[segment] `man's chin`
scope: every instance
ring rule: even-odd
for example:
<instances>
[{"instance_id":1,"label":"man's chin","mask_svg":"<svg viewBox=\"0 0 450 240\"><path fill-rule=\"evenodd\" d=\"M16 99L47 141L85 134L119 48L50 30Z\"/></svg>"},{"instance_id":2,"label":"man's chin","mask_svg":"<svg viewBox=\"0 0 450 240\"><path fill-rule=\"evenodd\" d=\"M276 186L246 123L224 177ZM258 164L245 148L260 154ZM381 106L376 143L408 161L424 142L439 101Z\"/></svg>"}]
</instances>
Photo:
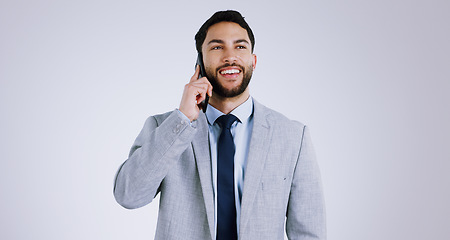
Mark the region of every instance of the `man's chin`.
<instances>
[{"instance_id":1,"label":"man's chin","mask_svg":"<svg viewBox=\"0 0 450 240\"><path fill-rule=\"evenodd\" d=\"M233 98L238 96L242 94L245 90L245 87L243 90L242 85L241 85L230 89L229 88L225 88L222 86L214 90L215 94L216 94L221 97L226 98Z\"/></svg>"},{"instance_id":2,"label":"man's chin","mask_svg":"<svg viewBox=\"0 0 450 240\"><path fill-rule=\"evenodd\" d=\"M236 97L240 95L245 91L249 84L251 76L248 79L244 77L241 72L236 78L228 78L223 76L219 74L217 76L216 74L214 78L208 78L213 86L213 90L217 96L219 96L223 98L232 98Z\"/></svg>"}]
</instances>

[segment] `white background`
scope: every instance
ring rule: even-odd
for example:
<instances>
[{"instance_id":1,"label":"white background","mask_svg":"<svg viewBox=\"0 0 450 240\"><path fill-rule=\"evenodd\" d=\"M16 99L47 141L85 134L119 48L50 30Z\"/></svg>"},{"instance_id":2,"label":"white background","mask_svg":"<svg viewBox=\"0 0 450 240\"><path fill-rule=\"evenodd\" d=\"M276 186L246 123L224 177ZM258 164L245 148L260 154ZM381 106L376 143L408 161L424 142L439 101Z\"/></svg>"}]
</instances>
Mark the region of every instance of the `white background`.
<instances>
[{"instance_id":1,"label":"white background","mask_svg":"<svg viewBox=\"0 0 450 240\"><path fill-rule=\"evenodd\" d=\"M0 193L0 239L153 239L156 224L157 202L136 210L125 210L116 203L112 194L114 175L119 166L126 158L132 143L149 115L170 111L178 107L183 87L193 73L196 56L193 36L203 22L218 10L237 9L244 15L255 33L258 63L251 85L251 94L260 102L310 126L322 174L328 217L328 234L330 240L450 239L450 106L450 2L445 0L311 1L111 1L101 0L62 1L0 0L0 152L1 156Z\"/></svg>"}]
</instances>

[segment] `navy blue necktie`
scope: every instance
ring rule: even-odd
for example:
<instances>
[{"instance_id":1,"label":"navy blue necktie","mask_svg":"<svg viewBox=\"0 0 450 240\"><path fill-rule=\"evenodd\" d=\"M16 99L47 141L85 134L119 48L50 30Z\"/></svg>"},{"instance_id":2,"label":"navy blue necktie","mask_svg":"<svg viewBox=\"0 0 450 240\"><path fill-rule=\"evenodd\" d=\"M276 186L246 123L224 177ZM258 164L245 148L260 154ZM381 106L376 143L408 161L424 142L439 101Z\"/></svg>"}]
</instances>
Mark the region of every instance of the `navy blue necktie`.
<instances>
[{"instance_id":1,"label":"navy blue necktie","mask_svg":"<svg viewBox=\"0 0 450 240\"><path fill-rule=\"evenodd\" d=\"M217 149L217 205L217 240L236 240L237 238L236 213L234 183L234 163L235 147L230 129L231 125L238 119L234 115L230 114L221 116L215 121L221 126L222 130L218 140Z\"/></svg>"}]
</instances>

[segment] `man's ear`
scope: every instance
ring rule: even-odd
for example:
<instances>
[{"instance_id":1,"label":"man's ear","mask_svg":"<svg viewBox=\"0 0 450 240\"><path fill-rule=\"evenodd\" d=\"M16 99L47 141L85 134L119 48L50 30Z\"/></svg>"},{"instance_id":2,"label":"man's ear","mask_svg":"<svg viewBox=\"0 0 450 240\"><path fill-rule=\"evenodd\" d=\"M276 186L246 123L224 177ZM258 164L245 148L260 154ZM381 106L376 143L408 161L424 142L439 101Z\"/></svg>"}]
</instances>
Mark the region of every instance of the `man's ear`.
<instances>
[{"instance_id":1,"label":"man's ear","mask_svg":"<svg viewBox=\"0 0 450 240\"><path fill-rule=\"evenodd\" d=\"M257 56L254 54L252 54L253 60L252 59L252 63L253 71L256 67L257 59Z\"/></svg>"}]
</instances>

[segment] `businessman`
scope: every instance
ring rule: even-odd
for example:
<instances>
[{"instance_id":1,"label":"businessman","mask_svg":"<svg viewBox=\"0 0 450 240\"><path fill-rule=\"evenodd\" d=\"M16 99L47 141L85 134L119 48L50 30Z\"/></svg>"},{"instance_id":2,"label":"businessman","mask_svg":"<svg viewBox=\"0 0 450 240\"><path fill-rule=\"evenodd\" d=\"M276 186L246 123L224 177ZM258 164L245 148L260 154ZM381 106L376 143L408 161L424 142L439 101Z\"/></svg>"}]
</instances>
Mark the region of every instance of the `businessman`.
<instances>
[{"instance_id":1,"label":"businessman","mask_svg":"<svg viewBox=\"0 0 450 240\"><path fill-rule=\"evenodd\" d=\"M299 122L293 121L259 103L250 96L248 86L258 59L253 53L255 41L252 31L240 13L228 10L216 13L202 25L195 37L197 51L201 54L206 76L199 77L200 66L185 86L179 108L167 113L149 117L133 145L128 158L122 165L117 174L114 189L114 195L118 203L129 209L139 208L151 202L158 193L160 194L159 213L155 239L229 240L234 239L244 240L283 239L285 231L289 239L309 240L326 239L325 212L319 171L312 145L308 128ZM208 95L209 105L201 105Z\"/></svg>"}]
</instances>

